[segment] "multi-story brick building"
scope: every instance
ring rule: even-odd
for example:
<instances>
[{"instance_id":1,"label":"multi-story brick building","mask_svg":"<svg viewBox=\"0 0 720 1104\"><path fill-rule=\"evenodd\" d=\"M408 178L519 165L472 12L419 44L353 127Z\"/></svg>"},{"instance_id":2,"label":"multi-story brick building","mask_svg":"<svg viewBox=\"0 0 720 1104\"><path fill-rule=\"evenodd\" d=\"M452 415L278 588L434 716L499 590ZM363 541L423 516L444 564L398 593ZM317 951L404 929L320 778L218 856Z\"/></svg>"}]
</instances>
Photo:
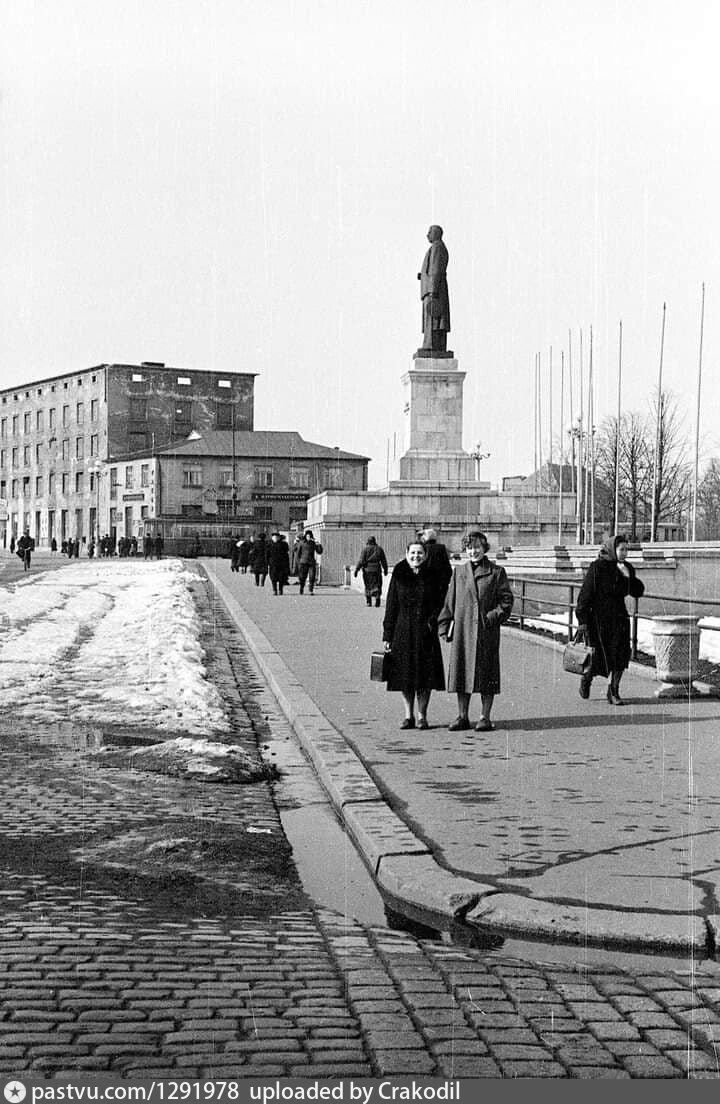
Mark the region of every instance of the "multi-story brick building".
<instances>
[{"instance_id":1,"label":"multi-story brick building","mask_svg":"<svg viewBox=\"0 0 720 1104\"><path fill-rule=\"evenodd\" d=\"M101 486L103 465L142 450L152 451L187 436L191 429L233 427L244 430L253 429L254 375L200 371L187 372L148 362L139 365L105 364L0 391L0 531L4 544L27 527L39 545L48 545L52 539L87 538L96 534L103 497L107 503L110 488Z\"/></svg>"},{"instance_id":2,"label":"multi-story brick building","mask_svg":"<svg viewBox=\"0 0 720 1104\"><path fill-rule=\"evenodd\" d=\"M254 374L179 370L152 361L138 365L108 364L44 379L0 392L0 535L4 546L27 527L39 546L71 538L142 536L145 531L161 532L171 540L190 531L216 534L271 524L284 527L304 518L304 501L319 490L340 487L360 490L367 486L367 458L306 442L295 432L254 431Z\"/></svg>"}]
</instances>

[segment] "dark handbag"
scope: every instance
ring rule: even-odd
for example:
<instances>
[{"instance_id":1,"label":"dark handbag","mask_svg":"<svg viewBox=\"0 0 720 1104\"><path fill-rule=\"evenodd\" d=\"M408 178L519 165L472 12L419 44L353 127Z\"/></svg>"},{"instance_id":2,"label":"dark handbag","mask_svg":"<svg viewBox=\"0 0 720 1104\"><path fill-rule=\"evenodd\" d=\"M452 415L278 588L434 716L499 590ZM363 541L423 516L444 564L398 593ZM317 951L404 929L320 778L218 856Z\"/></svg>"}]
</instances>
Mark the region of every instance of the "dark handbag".
<instances>
[{"instance_id":1,"label":"dark handbag","mask_svg":"<svg viewBox=\"0 0 720 1104\"><path fill-rule=\"evenodd\" d=\"M594 654L594 648L585 642L585 634L583 630L578 630L573 640L567 643L563 652L563 667L564 671L581 676L588 673L592 665Z\"/></svg>"},{"instance_id":2,"label":"dark handbag","mask_svg":"<svg viewBox=\"0 0 720 1104\"><path fill-rule=\"evenodd\" d=\"M391 654L387 652L375 652L371 654L370 677L371 681L387 682L389 678L391 665Z\"/></svg>"}]
</instances>

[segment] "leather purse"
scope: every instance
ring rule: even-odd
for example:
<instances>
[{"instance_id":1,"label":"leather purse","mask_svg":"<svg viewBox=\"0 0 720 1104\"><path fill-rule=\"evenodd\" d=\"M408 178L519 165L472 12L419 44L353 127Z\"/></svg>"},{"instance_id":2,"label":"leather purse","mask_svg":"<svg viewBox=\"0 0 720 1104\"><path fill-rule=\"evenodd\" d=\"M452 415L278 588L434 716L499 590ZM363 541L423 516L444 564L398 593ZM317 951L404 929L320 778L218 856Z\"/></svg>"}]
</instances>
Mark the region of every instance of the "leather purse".
<instances>
[{"instance_id":1,"label":"leather purse","mask_svg":"<svg viewBox=\"0 0 720 1104\"><path fill-rule=\"evenodd\" d=\"M371 654L370 677L371 681L387 682L390 674L391 662L391 653L383 652L375 652Z\"/></svg>"},{"instance_id":2,"label":"leather purse","mask_svg":"<svg viewBox=\"0 0 720 1104\"><path fill-rule=\"evenodd\" d=\"M585 642L585 634L583 630L578 630L573 640L567 643L563 652L563 671L581 676L588 673L592 665L594 654L594 648Z\"/></svg>"}]
</instances>

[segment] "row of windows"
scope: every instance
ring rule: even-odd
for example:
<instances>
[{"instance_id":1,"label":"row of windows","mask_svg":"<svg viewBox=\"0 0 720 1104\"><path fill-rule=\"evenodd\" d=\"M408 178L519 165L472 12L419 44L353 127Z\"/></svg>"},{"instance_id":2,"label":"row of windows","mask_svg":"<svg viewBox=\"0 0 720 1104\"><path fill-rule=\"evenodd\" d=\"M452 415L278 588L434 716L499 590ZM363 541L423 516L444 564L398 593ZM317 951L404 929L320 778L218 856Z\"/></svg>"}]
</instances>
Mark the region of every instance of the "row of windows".
<instances>
[{"instance_id":1,"label":"row of windows","mask_svg":"<svg viewBox=\"0 0 720 1104\"><path fill-rule=\"evenodd\" d=\"M47 487L47 495L54 495L58 490L66 496L72 488L76 493L83 493L86 488L90 491L95 490L95 485L93 473L87 473L89 477L86 484L85 472L79 471L74 473L63 472L57 474L53 472L48 473L47 477L37 476L33 479L29 476L7 480L0 480L0 498L6 498L9 484L11 498L17 498L20 492L24 498L30 496L33 488L35 497L43 496Z\"/></svg>"},{"instance_id":2,"label":"row of windows","mask_svg":"<svg viewBox=\"0 0 720 1104\"><path fill-rule=\"evenodd\" d=\"M22 467L28 467L33 461L37 464L41 464L43 446L38 442L34 447L29 445L22 446L22 454L19 446L14 446L9 452L11 468L16 468ZM75 459L85 459L85 437L76 437L73 453ZM60 445L62 460L67 461L71 458L71 438L64 438ZM52 459L58 455L58 447L57 438L53 437L48 440L46 457ZM97 434L92 434L89 439L89 456L93 457L98 455L99 445L99 438ZM0 452L0 469L7 467L8 450L3 448Z\"/></svg>"},{"instance_id":3,"label":"row of windows","mask_svg":"<svg viewBox=\"0 0 720 1104\"><path fill-rule=\"evenodd\" d=\"M275 468L271 465L254 466L253 481L255 487L261 489L271 489L276 486ZM343 469L337 465L325 467L322 472L322 486L328 489L343 489ZM289 489L305 490L309 488L309 469L305 467L290 467L288 485ZM182 482L183 487L202 487L204 475L201 466L183 469ZM219 486L232 486L232 469L219 471Z\"/></svg>"},{"instance_id":4,"label":"row of windows","mask_svg":"<svg viewBox=\"0 0 720 1104\"><path fill-rule=\"evenodd\" d=\"M41 409L34 411L34 425L32 411L26 411L21 417L18 413L9 418L5 416L0 418L0 438L6 438L10 429L13 436L19 435L22 426L22 434L27 435L34 431L39 432L45 432L45 416L47 412L47 428L51 430L57 426L57 408L51 407L46 411ZM80 425L84 424L85 418L85 404L78 401L75 405L75 424ZM65 428L71 424L71 405L64 405L61 409L61 425ZM92 399L90 405L90 422L97 422L99 414L99 399Z\"/></svg>"},{"instance_id":5,"label":"row of windows","mask_svg":"<svg viewBox=\"0 0 720 1104\"><path fill-rule=\"evenodd\" d=\"M36 388L36 395L41 398L44 392L42 387ZM2 394L2 405L7 404L9 396L6 394ZM56 393L56 384L51 384L49 388L50 393ZM76 379L77 386L82 386L83 382L83 377L81 376ZM31 396L31 390L25 390L24 397L28 400ZM20 397L19 393L13 393L13 401L19 401ZM91 381L93 384L97 382L97 374L92 374ZM63 381L63 389L67 390L69 386L69 381Z\"/></svg>"}]
</instances>

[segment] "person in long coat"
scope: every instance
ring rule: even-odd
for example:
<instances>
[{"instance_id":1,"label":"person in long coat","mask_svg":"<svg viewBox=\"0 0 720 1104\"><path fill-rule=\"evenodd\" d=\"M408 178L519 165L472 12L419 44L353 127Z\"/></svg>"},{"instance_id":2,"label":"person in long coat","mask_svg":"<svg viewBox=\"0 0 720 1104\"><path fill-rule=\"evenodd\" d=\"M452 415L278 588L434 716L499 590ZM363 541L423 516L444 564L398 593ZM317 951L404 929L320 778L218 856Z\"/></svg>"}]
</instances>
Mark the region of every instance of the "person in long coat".
<instances>
[{"instance_id":1,"label":"person in long coat","mask_svg":"<svg viewBox=\"0 0 720 1104\"><path fill-rule=\"evenodd\" d=\"M245 538L238 542L238 563L241 573L245 574L247 571L249 560L249 554L252 546L250 541Z\"/></svg>"},{"instance_id":2,"label":"person in long coat","mask_svg":"<svg viewBox=\"0 0 720 1104\"><path fill-rule=\"evenodd\" d=\"M367 607L371 605L374 597L376 607L380 607L381 601L383 575L388 576L388 566L386 556L382 547L378 545L374 536L370 536L355 568L354 574L355 578L362 572Z\"/></svg>"},{"instance_id":3,"label":"person in long coat","mask_svg":"<svg viewBox=\"0 0 720 1104\"><path fill-rule=\"evenodd\" d=\"M475 726L475 731L490 731L494 728L490 716L495 696L500 693L500 627L510 616L514 599L505 570L487 558L489 544L484 533L476 530L468 533L467 544L469 559L454 570L439 619L439 634L451 642L448 675L448 690L457 693L458 717L448 726L451 731L470 730L469 708L472 693L481 693L482 718Z\"/></svg>"},{"instance_id":4,"label":"person in long coat","mask_svg":"<svg viewBox=\"0 0 720 1104\"><path fill-rule=\"evenodd\" d=\"M288 582L290 567L290 553L288 543L282 534L276 532L271 535L271 540L267 550L268 560L268 568L272 586L273 594L282 596L284 588Z\"/></svg>"},{"instance_id":5,"label":"person in long coat","mask_svg":"<svg viewBox=\"0 0 720 1104\"><path fill-rule=\"evenodd\" d=\"M264 586L267 575L268 568L267 549L268 544L265 533L261 532L253 541L249 554L249 563L255 578L255 586Z\"/></svg>"},{"instance_id":6,"label":"person in long coat","mask_svg":"<svg viewBox=\"0 0 720 1104\"><path fill-rule=\"evenodd\" d=\"M624 704L618 691L623 671L629 666L631 650L630 637L630 620L625 600L628 596L639 598L644 592L644 585L637 577L634 567L626 561L628 550L627 537L616 535L605 541L596 560L591 563L587 571L577 600L576 615L579 630L583 631L589 644L594 648L593 662L589 673L580 677L580 697L588 698L593 677L597 675L608 677L607 697L609 704L620 705Z\"/></svg>"},{"instance_id":7,"label":"person in long coat","mask_svg":"<svg viewBox=\"0 0 720 1104\"><path fill-rule=\"evenodd\" d=\"M427 710L432 690L443 690L445 686L444 672L437 628L437 621L442 602L437 573L427 570L425 549L421 541L412 541L407 546L405 558L394 567L387 594L385 615L383 623L383 638L385 651L391 653L391 664L387 687L388 691L399 691L402 695L405 711L405 717L400 727L405 730L415 728L414 706L416 697L418 714L417 728L428 729Z\"/></svg>"}]
</instances>

